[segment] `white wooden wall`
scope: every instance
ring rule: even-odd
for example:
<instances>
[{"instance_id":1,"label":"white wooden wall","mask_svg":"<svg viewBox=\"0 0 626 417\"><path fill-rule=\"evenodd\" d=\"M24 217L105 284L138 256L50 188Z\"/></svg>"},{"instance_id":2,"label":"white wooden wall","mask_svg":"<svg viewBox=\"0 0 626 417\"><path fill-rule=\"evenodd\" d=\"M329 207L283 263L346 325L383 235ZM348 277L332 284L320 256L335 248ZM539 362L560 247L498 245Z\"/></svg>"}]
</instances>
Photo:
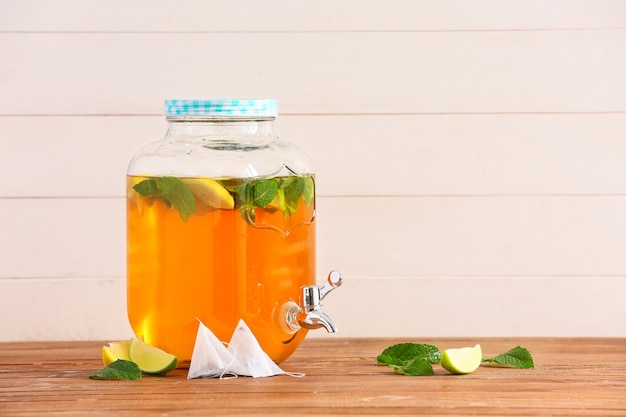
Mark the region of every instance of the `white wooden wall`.
<instances>
[{"instance_id":1,"label":"white wooden wall","mask_svg":"<svg viewBox=\"0 0 626 417\"><path fill-rule=\"evenodd\" d=\"M318 180L318 265L320 282L331 268L342 271L346 284L327 298L325 305L345 337L530 336L626 336L626 0L309 0L305 1L107 0L0 0L0 340L118 339L131 336L125 313L125 248L124 177L127 163L138 147L163 135L162 101L166 98L229 97L271 97L279 99L278 133L305 148L316 163Z\"/></svg>"}]
</instances>

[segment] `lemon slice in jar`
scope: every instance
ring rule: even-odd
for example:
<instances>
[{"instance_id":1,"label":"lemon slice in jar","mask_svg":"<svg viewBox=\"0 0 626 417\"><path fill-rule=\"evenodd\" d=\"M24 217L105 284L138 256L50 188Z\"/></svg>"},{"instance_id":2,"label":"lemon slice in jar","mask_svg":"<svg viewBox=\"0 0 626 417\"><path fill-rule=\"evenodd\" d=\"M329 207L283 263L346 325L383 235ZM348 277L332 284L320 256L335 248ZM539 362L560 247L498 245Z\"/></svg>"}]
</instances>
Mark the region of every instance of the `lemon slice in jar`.
<instances>
[{"instance_id":1,"label":"lemon slice in jar","mask_svg":"<svg viewBox=\"0 0 626 417\"><path fill-rule=\"evenodd\" d=\"M227 209L234 209L234 200L231 194L219 183L215 180L208 178L186 178L182 180L189 188L192 193L198 200L207 205L214 208Z\"/></svg>"}]
</instances>

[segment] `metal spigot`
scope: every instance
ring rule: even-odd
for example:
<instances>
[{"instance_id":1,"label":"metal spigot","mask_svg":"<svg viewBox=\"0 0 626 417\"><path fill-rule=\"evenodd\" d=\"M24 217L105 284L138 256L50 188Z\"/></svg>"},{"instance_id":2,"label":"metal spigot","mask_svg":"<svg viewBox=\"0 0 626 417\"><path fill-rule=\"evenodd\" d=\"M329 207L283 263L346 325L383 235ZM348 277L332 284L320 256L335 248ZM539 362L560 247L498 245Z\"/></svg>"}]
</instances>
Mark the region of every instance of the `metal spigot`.
<instances>
[{"instance_id":1,"label":"metal spigot","mask_svg":"<svg viewBox=\"0 0 626 417\"><path fill-rule=\"evenodd\" d=\"M337 327L327 314L321 310L321 300L330 292L342 284L342 279L341 274L337 271L331 271L326 281L323 285L304 286L300 288L300 292L299 303L291 302L287 305L286 318L286 324L291 331L295 332L301 328L315 329L324 327L329 333L333 333L337 331Z\"/></svg>"}]
</instances>

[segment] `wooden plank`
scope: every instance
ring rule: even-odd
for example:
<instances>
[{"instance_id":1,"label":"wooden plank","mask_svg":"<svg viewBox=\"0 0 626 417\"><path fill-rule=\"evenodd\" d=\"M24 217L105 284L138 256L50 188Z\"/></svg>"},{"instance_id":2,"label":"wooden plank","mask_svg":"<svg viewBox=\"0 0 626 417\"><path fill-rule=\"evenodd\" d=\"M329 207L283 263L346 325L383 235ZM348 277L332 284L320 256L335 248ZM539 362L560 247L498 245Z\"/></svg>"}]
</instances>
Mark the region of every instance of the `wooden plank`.
<instances>
[{"instance_id":1,"label":"wooden plank","mask_svg":"<svg viewBox=\"0 0 626 417\"><path fill-rule=\"evenodd\" d=\"M122 276L125 272L125 202L122 198L112 199L30 199L0 200L0 264L2 268L0 278L33 277L46 277L113 276Z\"/></svg>"},{"instance_id":2,"label":"wooden plank","mask_svg":"<svg viewBox=\"0 0 626 417\"><path fill-rule=\"evenodd\" d=\"M275 0L261 3L250 0L231 2L188 0L173 3L165 1L138 1L128 2L117 0L107 2L107 7L94 0L73 1L69 0L57 1L53 4L38 0L5 0L0 21L0 31L110 31L114 32L173 31L377 31L434 30L516 30L602 28L626 27L626 4L619 0L565 0L546 2L535 0L521 2L513 0L480 0L469 2L461 0L426 1L389 0L382 8L379 2L372 0L331 1L327 0L290 2L286 0Z\"/></svg>"},{"instance_id":3,"label":"wooden plank","mask_svg":"<svg viewBox=\"0 0 626 417\"><path fill-rule=\"evenodd\" d=\"M449 113L626 112L626 97L623 93L626 56L621 53L626 43L626 29L589 31L507 32L296 33L46 34L0 33L0 54L12 57L3 65L0 80L0 114L161 114L162 99L169 97L236 96L270 96L278 98L284 114L369 113Z\"/></svg>"},{"instance_id":4,"label":"wooden plank","mask_svg":"<svg viewBox=\"0 0 626 417\"><path fill-rule=\"evenodd\" d=\"M0 314L4 336L0 336L0 341L47 340L125 340L133 336L126 314L126 283L123 277L86 277L67 278L40 278L0 279Z\"/></svg>"},{"instance_id":5,"label":"wooden plank","mask_svg":"<svg viewBox=\"0 0 626 417\"><path fill-rule=\"evenodd\" d=\"M344 284L325 299L323 309L335 322L339 330L338 334L328 334L322 330L309 332L308 338L333 339L337 337L470 337L491 336L626 337L626 312L623 307L626 291L626 277L609 277L605 276L583 277L572 276L554 277L539 276L527 277L423 277L401 276L358 276L348 269L340 269L344 276ZM126 285L123 277L78 277L74 278L18 279L0 279L0 315L3 319L0 341L75 340L125 340L133 335L126 314ZM325 271L319 270L318 282L323 282Z\"/></svg>"},{"instance_id":6,"label":"wooden plank","mask_svg":"<svg viewBox=\"0 0 626 417\"><path fill-rule=\"evenodd\" d=\"M345 284L324 300L324 309L336 322L341 337L365 337L373 335L384 337L428 337L529 336L626 337L626 312L622 306L626 293L626 277L607 277L603 276L583 277L572 276L554 277L537 276L527 277L509 276L487 277L450 277L351 276L349 270L344 270ZM315 331L310 337L332 339L333 335Z\"/></svg>"},{"instance_id":7,"label":"wooden plank","mask_svg":"<svg viewBox=\"0 0 626 417\"><path fill-rule=\"evenodd\" d=\"M352 275L372 276L625 276L626 272L622 250L626 245L626 196L535 197L517 196L513 197L404 197L320 198L317 203L318 265L321 272L336 268ZM0 199L0 265L0 278L30 277L124 276L125 246L125 208L123 199Z\"/></svg>"},{"instance_id":8,"label":"wooden plank","mask_svg":"<svg viewBox=\"0 0 626 417\"><path fill-rule=\"evenodd\" d=\"M319 234L318 257L322 269L335 268L350 270L353 274L371 276L432 276L573 275L625 275L620 248L625 246L626 222L622 214L626 209L626 197L588 197L403 198L393 199L383 198L320 199L317 218Z\"/></svg>"},{"instance_id":9,"label":"wooden plank","mask_svg":"<svg viewBox=\"0 0 626 417\"><path fill-rule=\"evenodd\" d=\"M309 340L282 366L288 370L306 372L305 378L278 377L261 379L243 378L224 380L185 380L186 370L179 368L166 376L145 378L141 381L89 381L87 376L100 368L99 343L20 343L0 345L0 390L3 399L0 404L3 415L14 416L43 412L49 415L76 413L104 414L109 413L138 415L160 413L188 415L209 410L217 414L254 415L441 415L454 416L475 414L488 415L544 416L549 415L617 416L626 413L626 362L623 357L625 339L486 338L472 339L413 339L409 341L433 343L442 349L480 342L486 355L500 353L518 344L528 347L535 359L536 369L521 370L481 366L474 374L453 377L436 365L434 377L409 377L396 375L388 368L376 365L375 358L387 346L410 339L390 339L355 339Z\"/></svg>"},{"instance_id":10,"label":"wooden plank","mask_svg":"<svg viewBox=\"0 0 626 417\"><path fill-rule=\"evenodd\" d=\"M9 179L0 183L0 196L8 197L125 197L125 176L128 165L133 155L143 146L162 137L167 127L164 117L77 117L66 116L62 117L0 117L0 131L5 139L4 150L0 155L0 177Z\"/></svg>"},{"instance_id":11,"label":"wooden plank","mask_svg":"<svg viewBox=\"0 0 626 417\"><path fill-rule=\"evenodd\" d=\"M626 179L623 162L626 158L626 114L499 115L479 115L279 116L276 125L279 136L304 148L315 163L319 196L353 196L572 195L626 194ZM5 139L0 159L0 178L11 179L0 182L0 197L122 197L124 193L124 177L128 162L140 147L163 136L166 128L163 116L96 116L64 117L0 117L0 131Z\"/></svg>"},{"instance_id":12,"label":"wooden plank","mask_svg":"<svg viewBox=\"0 0 626 417\"><path fill-rule=\"evenodd\" d=\"M287 117L279 119L280 132L287 138L296 138L298 143L307 150L318 168L318 184L322 195L409 195L413 196L472 195L516 195L623 194L626 186L626 176L622 161L626 159L626 115L588 114L534 115L439 115Z\"/></svg>"}]
</instances>

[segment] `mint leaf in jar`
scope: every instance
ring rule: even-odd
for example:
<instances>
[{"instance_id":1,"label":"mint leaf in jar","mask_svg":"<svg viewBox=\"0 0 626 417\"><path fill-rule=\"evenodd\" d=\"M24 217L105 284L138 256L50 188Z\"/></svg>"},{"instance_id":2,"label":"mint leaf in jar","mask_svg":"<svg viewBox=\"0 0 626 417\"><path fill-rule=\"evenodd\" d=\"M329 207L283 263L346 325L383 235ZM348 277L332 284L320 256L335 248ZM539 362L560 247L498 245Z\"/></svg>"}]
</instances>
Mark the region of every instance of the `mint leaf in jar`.
<instances>
[{"instance_id":1,"label":"mint leaf in jar","mask_svg":"<svg viewBox=\"0 0 626 417\"><path fill-rule=\"evenodd\" d=\"M136 184L133 188L137 193L144 197L159 200L169 207L173 206L178 212L183 222L187 222L189 215L195 211L195 200L188 186L179 179L174 177L165 176L161 177L148 178Z\"/></svg>"},{"instance_id":2,"label":"mint leaf in jar","mask_svg":"<svg viewBox=\"0 0 626 417\"><path fill-rule=\"evenodd\" d=\"M293 176L289 177L281 183L281 188L283 188L286 200L297 204L297 202L303 194L304 188L304 178L300 177Z\"/></svg>"},{"instance_id":3,"label":"mint leaf in jar","mask_svg":"<svg viewBox=\"0 0 626 417\"><path fill-rule=\"evenodd\" d=\"M156 178L158 187L164 196L174 207L179 212L181 219L185 222L187 222L189 215L195 211L195 200L188 186L182 182L179 178L171 177L161 177Z\"/></svg>"},{"instance_id":4,"label":"mint leaf in jar","mask_svg":"<svg viewBox=\"0 0 626 417\"><path fill-rule=\"evenodd\" d=\"M302 196L304 191L305 186L305 182L303 177L288 177L292 180L284 187L284 192L286 211L285 215L290 215L294 214L297 210L299 200Z\"/></svg>"},{"instance_id":5,"label":"mint leaf in jar","mask_svg":"<svg viewBox=\"0 0 626 417\"><path fill-rule=\"evenodd\" d=\"M157 186L156 179L150 178L141 181L132 187L140 195L144 197L151 198L157 198L159 191Z\"/></svg>"},{"instance_id":6,"label":"mint leaf in jar","mask_svg":"<svg viewBox=\"0 0 626 417\"><path fill-rule=\"evenodd\" d=\"M252 187L252 191L253 205L262 208L266 208L268 204L272 202L278 193L278 182L274 179L265 179L257 181Z\"/></svg>"},{"instance_id":7,"label":"mint leaf in jar","mask_svg":"<svg viewBox=\"0 0 626 417\"><path fill-rule=\"evenodd\" d=\"M314 182L313 177L305 177L304 180L304 187L303 191L304 199L305 202L308 206L313 201L314 195Z\"/></svg>"}]
</instances>

